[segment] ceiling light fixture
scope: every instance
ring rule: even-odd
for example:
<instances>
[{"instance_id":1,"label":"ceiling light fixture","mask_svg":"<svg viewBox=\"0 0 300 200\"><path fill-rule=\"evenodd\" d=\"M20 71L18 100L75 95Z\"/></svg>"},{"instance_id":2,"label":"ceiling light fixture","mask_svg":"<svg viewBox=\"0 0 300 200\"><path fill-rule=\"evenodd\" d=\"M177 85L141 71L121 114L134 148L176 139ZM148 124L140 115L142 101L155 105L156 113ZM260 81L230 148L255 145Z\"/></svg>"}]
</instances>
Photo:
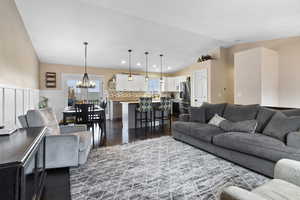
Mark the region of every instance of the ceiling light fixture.
<instances>
[{"instance_id":1,"label":"ceiling light fixture","mask_svg":"<svg viewBox=\"0 0 300 200\"><path fill-rule=\"evenodd\" d=\"M127 61L123 60L122 59L121 64L126 64L126 62Z\"/></svg>"},{"instance_id":2,"label":"ceiling light fixture","mask_svg":"<svg viewBox=\"0 0 300 200\"><path fill-rule=\"evenodd\" d=\"M146 64L146 73L145 80L148 81L149 80L148 71L148 54L150 53L146 52L145 53L145 57L146 61L145 66Z\"/></svg>"},{"instance_id":3,"label":"ceiling light fixture","mask_svg":"<svg viewBox=\"0 0 300 200\"><path fill-rule=\"evenodd\" d=\"M79 88L95 88L96 85L94 81L90 81L88 76L87 69L87 48L88 42L84 42L83 44L85 45L85 49L84 70L84 74L82 80L83 81L79 81L76 83L76 87Z\"/></svg>"},{"instance_id":4,"label":"ceiling light fixture","mask_svg":"<svg viewBox=\"0 0 300 200\"><path fill-rule=\"evenodd\" d=\"M163 54L160 54L160 65L161 63L160 70L160 82L163 83L163 73L162 75L163 71L162 73L163 63Z\"/></svg>"},{"instance_id":5,"label":"ceiling light fixture","mask_svg":"<svg viewBox=\"0 0 300 200\"><path fill-rule=\"evenodd\" d=\"M154 64L152 67L155 68L158 66Z\"/></svg>"},{"instance_id":6,"label":"ceiling light fixture","mask_svg":"<svg viewBox=\"0 0 300 200\"><path fill-rule=\"evenodd\" d=\"M171 68L169 65L167 69L170 70Z\"/></svg>"},{"instance_id":7,"label":"ceiling light fixture","mask_svg":"<svg viewBox=\"0 0 300 200\"><path fill-rule=\"evenodd\" d=\"M132 50L130 49L128 50L128 54L129 58L128 56L129 62L128 61L129 67L129 72L128 81L132 81L133 77L132 79L131 65L131 54Z\"/></svg>"},{"instance_id":8,"label":"ceiling light fixture","mask_svg":"<svg viewBox=\"0 0 300 200\"><path fill-rule=\"evenodd\" d=\"M137 66L141 66L141 63L139 62L138 61Z\"/></svg>"}]
</instances>

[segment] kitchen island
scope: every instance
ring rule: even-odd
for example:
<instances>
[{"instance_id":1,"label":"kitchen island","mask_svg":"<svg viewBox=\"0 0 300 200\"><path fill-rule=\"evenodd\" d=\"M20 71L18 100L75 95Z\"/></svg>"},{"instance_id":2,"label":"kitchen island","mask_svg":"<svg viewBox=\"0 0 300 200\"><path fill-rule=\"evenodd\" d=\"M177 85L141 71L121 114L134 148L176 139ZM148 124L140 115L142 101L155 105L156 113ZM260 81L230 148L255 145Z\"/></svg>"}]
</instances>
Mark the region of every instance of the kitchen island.
<instances>
[{"instance_id":1,"label":"kitchen island","mask_svg":"<svg viewBox=\"0 0 300 200\"><path fill-rule=\"evenodd\" d=\"M127 101L129 102L124 101L122 102L120 102L122 106L122 120L123 128L128 128L126 129L135 128L135 109L138 107L139 103L138 101ZM151 102L155 105L153 106L160 104L160 102L159 100L155 100ZM158 125L160 123L154 123L154 125Z\"/></svg>"}]
</instances>

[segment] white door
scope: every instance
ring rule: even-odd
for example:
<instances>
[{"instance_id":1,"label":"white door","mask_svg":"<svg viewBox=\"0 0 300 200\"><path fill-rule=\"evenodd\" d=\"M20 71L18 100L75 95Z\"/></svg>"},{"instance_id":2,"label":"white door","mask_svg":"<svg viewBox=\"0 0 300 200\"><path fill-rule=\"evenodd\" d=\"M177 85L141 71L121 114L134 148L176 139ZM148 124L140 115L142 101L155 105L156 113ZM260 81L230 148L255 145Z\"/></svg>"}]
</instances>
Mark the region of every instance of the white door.
<instances>
[{"instance_id":1,"label":"white door","mask_svg":"<svg viewBox=\"0 0 300 200\"><path fill-rule=\"evenodd\" d=\"M206 69L202 69L200 70L194 71L192 75L192 81L191 79L192 85L192 87L191 106L196 107L197 107L201 106L203 102L207 102L208 98L208 86L207 88L208 82L207 84L208 78L208 70Z\"/></svg>"}]
</instances>

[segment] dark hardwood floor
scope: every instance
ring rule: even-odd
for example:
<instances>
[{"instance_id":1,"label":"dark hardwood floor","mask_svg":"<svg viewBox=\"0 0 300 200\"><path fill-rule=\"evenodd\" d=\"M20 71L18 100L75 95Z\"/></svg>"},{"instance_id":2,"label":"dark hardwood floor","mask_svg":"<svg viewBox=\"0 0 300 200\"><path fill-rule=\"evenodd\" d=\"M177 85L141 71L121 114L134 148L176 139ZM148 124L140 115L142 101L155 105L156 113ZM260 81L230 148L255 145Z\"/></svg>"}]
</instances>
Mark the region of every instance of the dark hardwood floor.
<instances>
[{"instance_id":1,"label":"dark hardwood floor","mask_svg":"<svg viewBox=\"0 0 300 200\"><path fill-rule=\"evenodd\" d=\"M115 121L107 120L106 125L107 133L101 137L99 127L95 127L94 133L95 133L94 137L95 141L95 148L102 148L106 146L110 146L129 143L135 141L164 136L171 135L171 129L167 124L164 128L158 127L152 129L152 132L150 128L146 129L145 128L131 129L122 129L122 121ZM69 168L63 168L57 169L47 170L47 176L46 185L43 196L42 200L71 200L70 193L69 172Z\"/></svg>"}]
</instances>

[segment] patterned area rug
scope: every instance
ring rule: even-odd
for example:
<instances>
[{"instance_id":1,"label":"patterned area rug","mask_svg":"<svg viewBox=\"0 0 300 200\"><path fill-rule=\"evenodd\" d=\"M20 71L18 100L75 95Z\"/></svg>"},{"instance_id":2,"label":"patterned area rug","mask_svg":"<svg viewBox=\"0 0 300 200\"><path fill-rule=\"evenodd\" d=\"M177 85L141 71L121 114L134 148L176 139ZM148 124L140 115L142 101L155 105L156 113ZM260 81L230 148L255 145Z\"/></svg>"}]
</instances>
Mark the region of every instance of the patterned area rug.
<instances>
[{"instance_id":1,"label":"patterned area rug","mask_svg":"<svg viewBox=\"0 0 300 200\"><path fill-rule=\"evenodd\" d=\"M91 152L86 164L78 168L74 168L70 169L71 190L72 200L106 200L151 199L161 199L210 200L219 199L219 195L222 189L230 185L234 185L242 187L249 190L268 181L269 179L203 151L175 140L171 137L159 137L161 138L151 139L123 145L96 149Z\"/></svg>"}]
</instances>

